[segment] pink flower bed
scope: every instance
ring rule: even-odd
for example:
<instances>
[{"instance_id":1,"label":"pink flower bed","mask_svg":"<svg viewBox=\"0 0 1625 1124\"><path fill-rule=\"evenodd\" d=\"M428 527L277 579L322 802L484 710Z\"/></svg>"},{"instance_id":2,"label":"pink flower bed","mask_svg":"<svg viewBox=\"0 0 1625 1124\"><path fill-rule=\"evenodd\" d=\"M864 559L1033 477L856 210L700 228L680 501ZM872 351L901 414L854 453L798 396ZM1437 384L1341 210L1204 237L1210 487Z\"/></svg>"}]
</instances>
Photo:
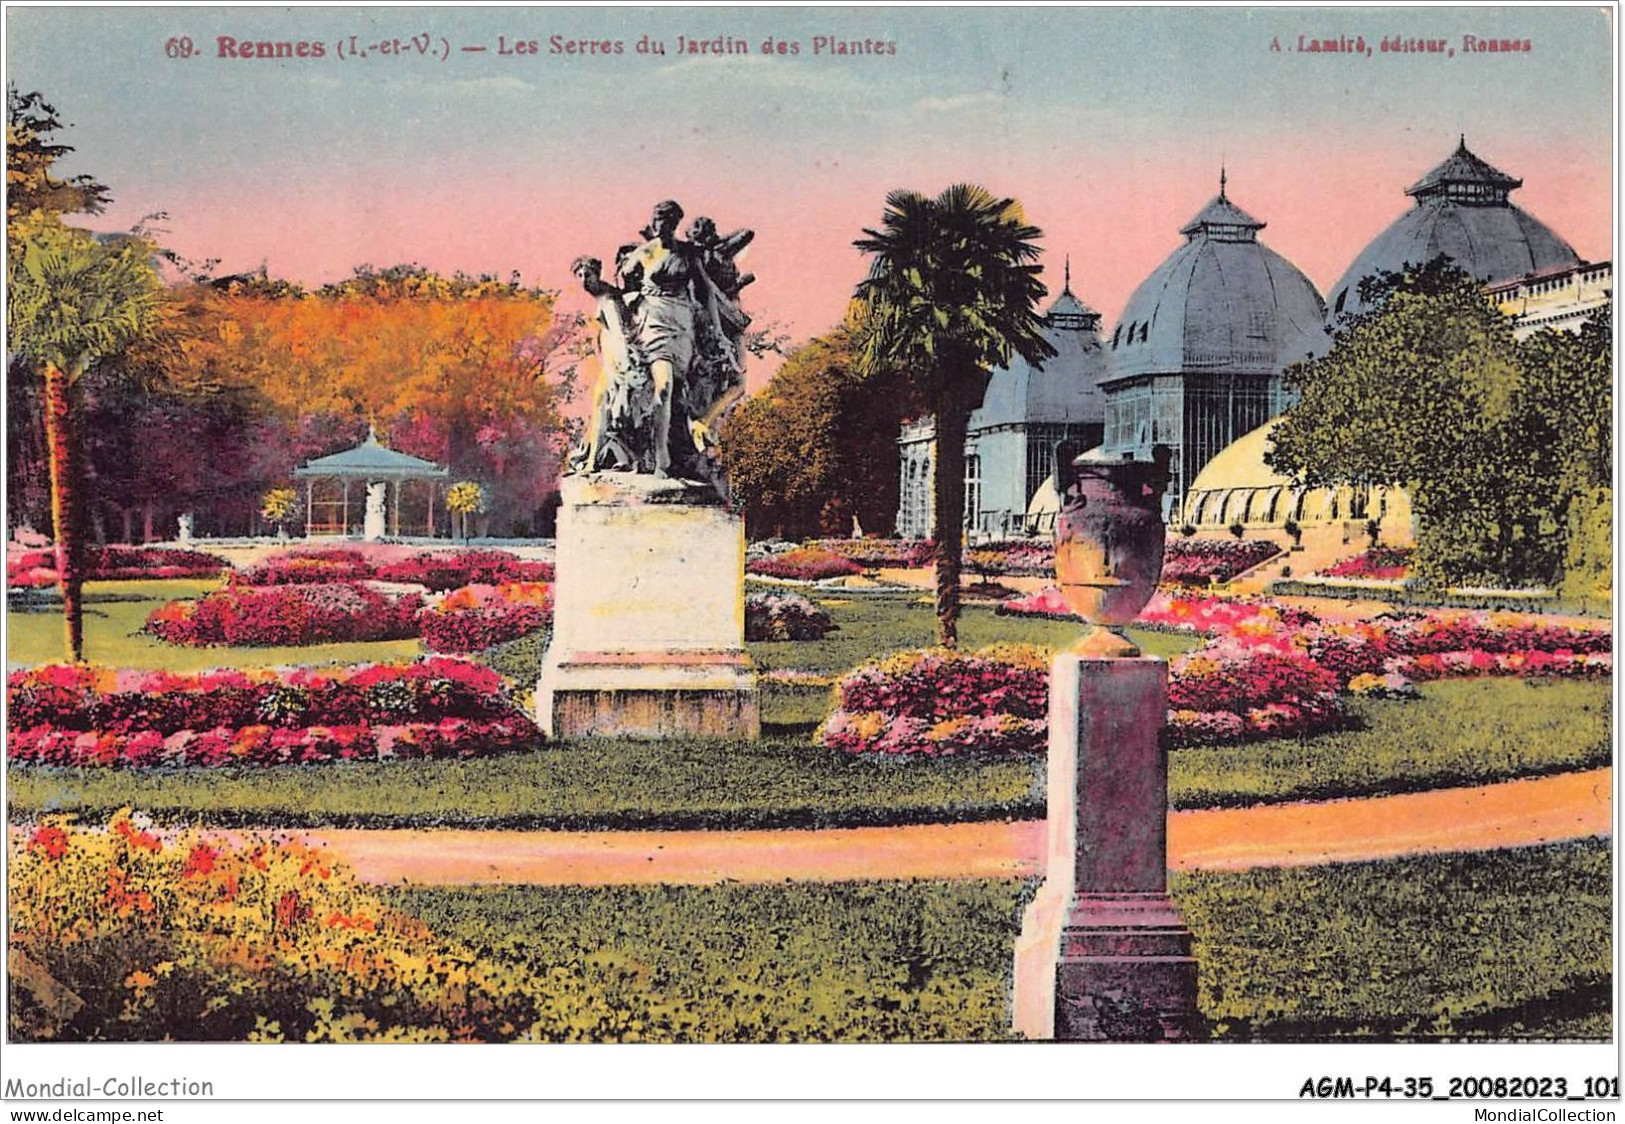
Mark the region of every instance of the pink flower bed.
<instances>
[{"instance_id":1,"label":"pink flower bed","mask_svg":"<svg viewBox=\"0 0 1625 1124\"><path fill-rule=\"evenodd\" d=\"M144 630L166 642L185 645L284 646L405 639L418 636L417 616L424 602L417 594L393 598L356 582L261 587L233 586L209 594L197 601L172 601L151 613Z\"/></svg>"},{"instance_id":2,"label":"pink flower bed","mask_svg":"<svg viewBox=\"0 0 1625 1124\"><path fill-rule=\"evenodd\" d=\"M1414 696L1413 680L1490 675L1604 677L1612 674L1611 632L1604 628L1577 628L1513 614L1458 613L1394 614L1355 623L1325 622L1312 614L1266 601L1177 596L1162 592L1148 605L1139 622L1207 636L1204 645L1169 662L1168 742L1173 747L1314 734L1337 728L1347 717L1341 695L1400 699ZM948 656L914 652L856 670L839 684L839 706L819 731L824 744L851 753L932 754L1042 749L1043 737L1020 724L1041 720L1047 664L1025 655L1020 661L993 659L979 652L971 674ZM1001 606L1002 611L1071 618L1054 589Z\"/></svg>"},{"instance_id":3,"label":"pink flower bed","mask_svg":"<svg viewBox=\"0 0 1625 1124\"><path fill-rule=\"evenodd\" d=\"M1266 541L1176 539L1168 542L1165 547L1162 582L1171 585L1200 586L1228 581L1240 573L1264 562L1280 553L1280 547Z\"/></svg>"},{"instance_id":4,"label":"pink flower bed","mask_svg":"<svg viewBox=\"0 0 1625 1124\"><path fill-rule=\"evenodd\" d=\"M365 581L375 577L376 568L360 549L338 547L289 551L268 556L260 562L233 574L231 580L232 585L256 587Z\"/></svg>"},{"instance_id":5,"label":"pink flower bed","mask_svg":"<svg viewBox=\"0 0 1625 1124\"><path fill-rule=\"evenodd\" d=\"M859 667L837 683L838 707L820 727L816 737L822 744L843 752L933 756L1029 753L1043 751L1047 734L1048 669L1046 656L1036 649L997 647L970 654L938 649L905 652Z\"/></svg>"},{"instance_id":6,"label":"pink flower bed","mask_svg":"<svg viewBox=\"0 0 1625 1124\"><path fill-rule=\"evenodd\" d=\"M85 552L85 579L100 581L214 577L229 566L224 559L203 552L172 548L114 546L88 547ZM40 549L11 554L7 560L7 581L13 587L40 588L58 584L55 549Z\"/></svg>"},{"instance_id":7,"label":"pink flower bed","mask_svg":"<svg viewBox=\"0 0 1625 1124\"><path fill-rule=\"evenodd\" d=\"M551 620L551 587L540 583L511 583L498 586L479 584L467 586L450 594L438 605L424 609L418 617L418 628L426 646L434 651L460 653L479 651L547 627Z\"/></svg>"},{"instance_id":8,"label":"pink flower bed","mask_svg":"<svg viewBox=\"0 0 1625 1124\"><path fill-rule=\"evenodd\" d=\"M753 642L818 640L837 627L828 615L807 598L788 592L752 592L747 594L745 606L745 640Z\"/></svg>"},{"instance_id":9,"label":"pink flower bed","mask_svg":"<svg viewBox=\"0 0 1625 1124\"><path fill-rule=\"evenodd\" d=\"M1378 546L1371 549L1353 558L1344 560L1320 572L1321 577L1365 579L1369 580L1403 580L1408 576L1414 552L1411 548Z\"/></svg>"},{"instance_id":10,"label":"pink flower bed","mask_svg":"<svg viewBox=\"0 0 1625 1124\"><path fill-rule=\"evenodd\" d=\"M528 718L514 708L497 673L463 661L435 658L413 664L249 672L230 670L191 675L73 666L50 666L13 673L7 680L12 729L6 745L10 761L44 765L144 767L290 764L417 757L466 757L523 748L540 736Z\"/></svg>"},{"instance_id":11,"label":"pink flower bed","mask_svg":"<svg viewBox=\"0 0 1625 1124\"><path fill-rule=\"evenodd\" d=\"M863 573L863 567L852 561L826 550L808 547L796 549L780 554L747 560L746 573L782 579L816 581L837 577L857 575Z\"/></svg>"}]
</instances>

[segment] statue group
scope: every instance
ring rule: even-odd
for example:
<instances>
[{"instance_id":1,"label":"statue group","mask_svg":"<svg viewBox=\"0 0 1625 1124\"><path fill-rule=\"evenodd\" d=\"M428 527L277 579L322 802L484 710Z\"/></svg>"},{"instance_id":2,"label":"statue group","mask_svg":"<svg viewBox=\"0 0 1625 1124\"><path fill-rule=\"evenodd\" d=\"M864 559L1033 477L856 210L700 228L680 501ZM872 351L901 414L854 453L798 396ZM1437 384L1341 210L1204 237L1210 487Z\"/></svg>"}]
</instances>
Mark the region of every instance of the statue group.
<instances>
[{"instance_id":1,"label":"statue group","mask_svg":"<svg viewBox=\"0 0 1625 1124\"><path fill-rule=\"evenodd\" d=\"M571 269L595 300L600 370L584 440L567 466L574 472L626 472L688 480L724 490L715 450L714 425L743 394L744 336L751 319L740 308L739 294L755 277L740 270L735 259L754 236L749 229L721 235L711 218L696 217L683 240L676 236L684 214L679 204L668 200L655 206L650 225L639 233L642 241L622 245L616 253L613 279L604 279L602 261L589 257L577 258Z\"/></svg>"}]
</instances>

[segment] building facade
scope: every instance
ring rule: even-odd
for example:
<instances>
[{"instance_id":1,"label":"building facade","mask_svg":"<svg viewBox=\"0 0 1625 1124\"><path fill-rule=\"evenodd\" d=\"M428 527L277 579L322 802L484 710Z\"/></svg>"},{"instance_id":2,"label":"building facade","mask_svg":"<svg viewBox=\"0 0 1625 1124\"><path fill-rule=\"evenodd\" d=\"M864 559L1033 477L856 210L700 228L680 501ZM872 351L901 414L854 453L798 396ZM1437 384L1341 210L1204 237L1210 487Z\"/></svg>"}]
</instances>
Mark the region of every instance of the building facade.
<instances>
[{"instance_id":1,"label":"building facade","mask_svg":"<svg viewBox=\"0 0 1625 1124\"><path fill-rule=\"evenodd\" d=\"M1578 331L1597 310L1611 301L1612 284L1611 261L1555 269L1486 287L1489 299L1503 312L1514 319L1514 335L1521 339L1541 330Z\"/></svg>"},{"instance_id":2,"label":"building facade","mask_svg":"<svg viewBox=\"0 0 1625 1124\"><path fill-rule=\"evenodd\" d=\"M992 374L983 402L970 418L966 448L965 497L966 526L973 537L993 538L1022 533L1030 501L1054 471L1054 447L1064 439L1089 448L1101 443L1104 427L1104 383L1109 375L1109 359L1099 334L1101 314L1087 306L1071 290L1068 268L1064 289L1045 315L1045 337L1057 353L1038 368L1020 358ZM935 426L927 417L903 427L899 438L901 483L896 532L902 537L929 538L935 529L934 494Z\"/></svg>"},{"instance_id":3,"label":"building facade","mask_svg":"<svg viewBox=\"0 0 1625 1124\"><path fill-rule=\"evenodd\" d=\"M1177 512L1198 472L1222 449L1283 411L1289 399L1281 376L1287 365L1316 357L1328 348L1324 303L1311 281L1287 260L1260 242L1256 234L1266 225L1229 201L1222 172L1219 194L1180 230L1186 242L1153 271L1131 296L1109 342L1112 376L1105 384L1105 452L1149 461L1154 445L1163 444L1174 450L1165 512Z\"/></svg>"}]
</instances>

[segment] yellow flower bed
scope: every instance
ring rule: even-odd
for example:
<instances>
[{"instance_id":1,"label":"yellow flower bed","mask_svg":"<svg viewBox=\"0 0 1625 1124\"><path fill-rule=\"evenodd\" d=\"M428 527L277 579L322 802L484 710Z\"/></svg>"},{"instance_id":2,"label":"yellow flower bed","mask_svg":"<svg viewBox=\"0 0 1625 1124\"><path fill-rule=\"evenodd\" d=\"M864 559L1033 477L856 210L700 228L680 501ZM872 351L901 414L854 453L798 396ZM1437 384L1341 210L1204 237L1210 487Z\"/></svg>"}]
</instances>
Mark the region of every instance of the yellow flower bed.
<instances>
[{"instance_id":1,"label":"yellow flower bed","mask_svg":"<svg viewBox=\"0 0 1625 1124\"><path fill-rule=\"evenodd\" d=\"M323 850L291 840L225 840L192 832L169 836L144 828L125 810L104 830L54 821L13 832L8 840L11 914L11 1035L20 1040L121 1040L474 1041L517 1037L530 1028L536 1016L527 998L490 977L474 957L441 941L418 919L392 911Z\"/></svg>"}]
</instances>

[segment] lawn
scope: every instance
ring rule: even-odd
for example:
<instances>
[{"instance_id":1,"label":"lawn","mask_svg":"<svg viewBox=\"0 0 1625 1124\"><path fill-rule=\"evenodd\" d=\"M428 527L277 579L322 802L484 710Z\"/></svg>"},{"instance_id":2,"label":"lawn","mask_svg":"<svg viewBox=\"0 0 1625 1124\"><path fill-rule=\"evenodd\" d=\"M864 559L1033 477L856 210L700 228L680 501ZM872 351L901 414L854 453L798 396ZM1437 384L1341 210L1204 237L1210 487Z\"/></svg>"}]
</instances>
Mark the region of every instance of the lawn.
<instances>
[{"instance_id":1,"label":"lawn","mask_svg":"<svg viewBox=\"0 0 1625 1124\"><path fill-rule=\"evenodd\" d=\"M1011 956L1029 883L1009 881L678 887L396 889L387 896L475 954L570 1011L593 1010L596 1024L562 1023L558 1036L647 1041L992 1040L1007 1038ZM1606 843L1594 840L1529 849L1311 868L1177 876L1172 891L1197 939L1200 1011L1213 1038L1233 1040L1306 1041L1328 1039L1608 1039L1611 1032L1610 856Z\"/></svg>"},{"instance_id":2,"label":"lawn","mask_svg":"<svg viewBox=\"0 0 1625 1124\"><path fill-rule=\"evenodd\" d=\"M411 661L424 651L418 640L408 640L292 647L210 648L166 644L140 631L151 612L170 600L193 599L224 585L221 579L180 579L176 580L90 582L85 585L85 659L90 662L118 667L192 672L226 666L242 668L318 664ZM59 602L50 602L25 611L11 606L7 614L7 662L11 667L65 662L64 628Z\"/></svg>"},{"instance_id":3,"label":"lawn","mask_svg":"<svg viewBox=\"0 0 1625 1124\"><path fill-rule=\"evenodd\" d=\"M1605 765L1611 761L1611 687L1606 681L1482 679L1433 682L1422 686L1422 699L1412 701L1351 700L1350 707L1360 728L1307 738L1174 750L1169 757L1170 805L1179 808L1367 795L1482 783Z\"/></svg>"}]
</instances>

